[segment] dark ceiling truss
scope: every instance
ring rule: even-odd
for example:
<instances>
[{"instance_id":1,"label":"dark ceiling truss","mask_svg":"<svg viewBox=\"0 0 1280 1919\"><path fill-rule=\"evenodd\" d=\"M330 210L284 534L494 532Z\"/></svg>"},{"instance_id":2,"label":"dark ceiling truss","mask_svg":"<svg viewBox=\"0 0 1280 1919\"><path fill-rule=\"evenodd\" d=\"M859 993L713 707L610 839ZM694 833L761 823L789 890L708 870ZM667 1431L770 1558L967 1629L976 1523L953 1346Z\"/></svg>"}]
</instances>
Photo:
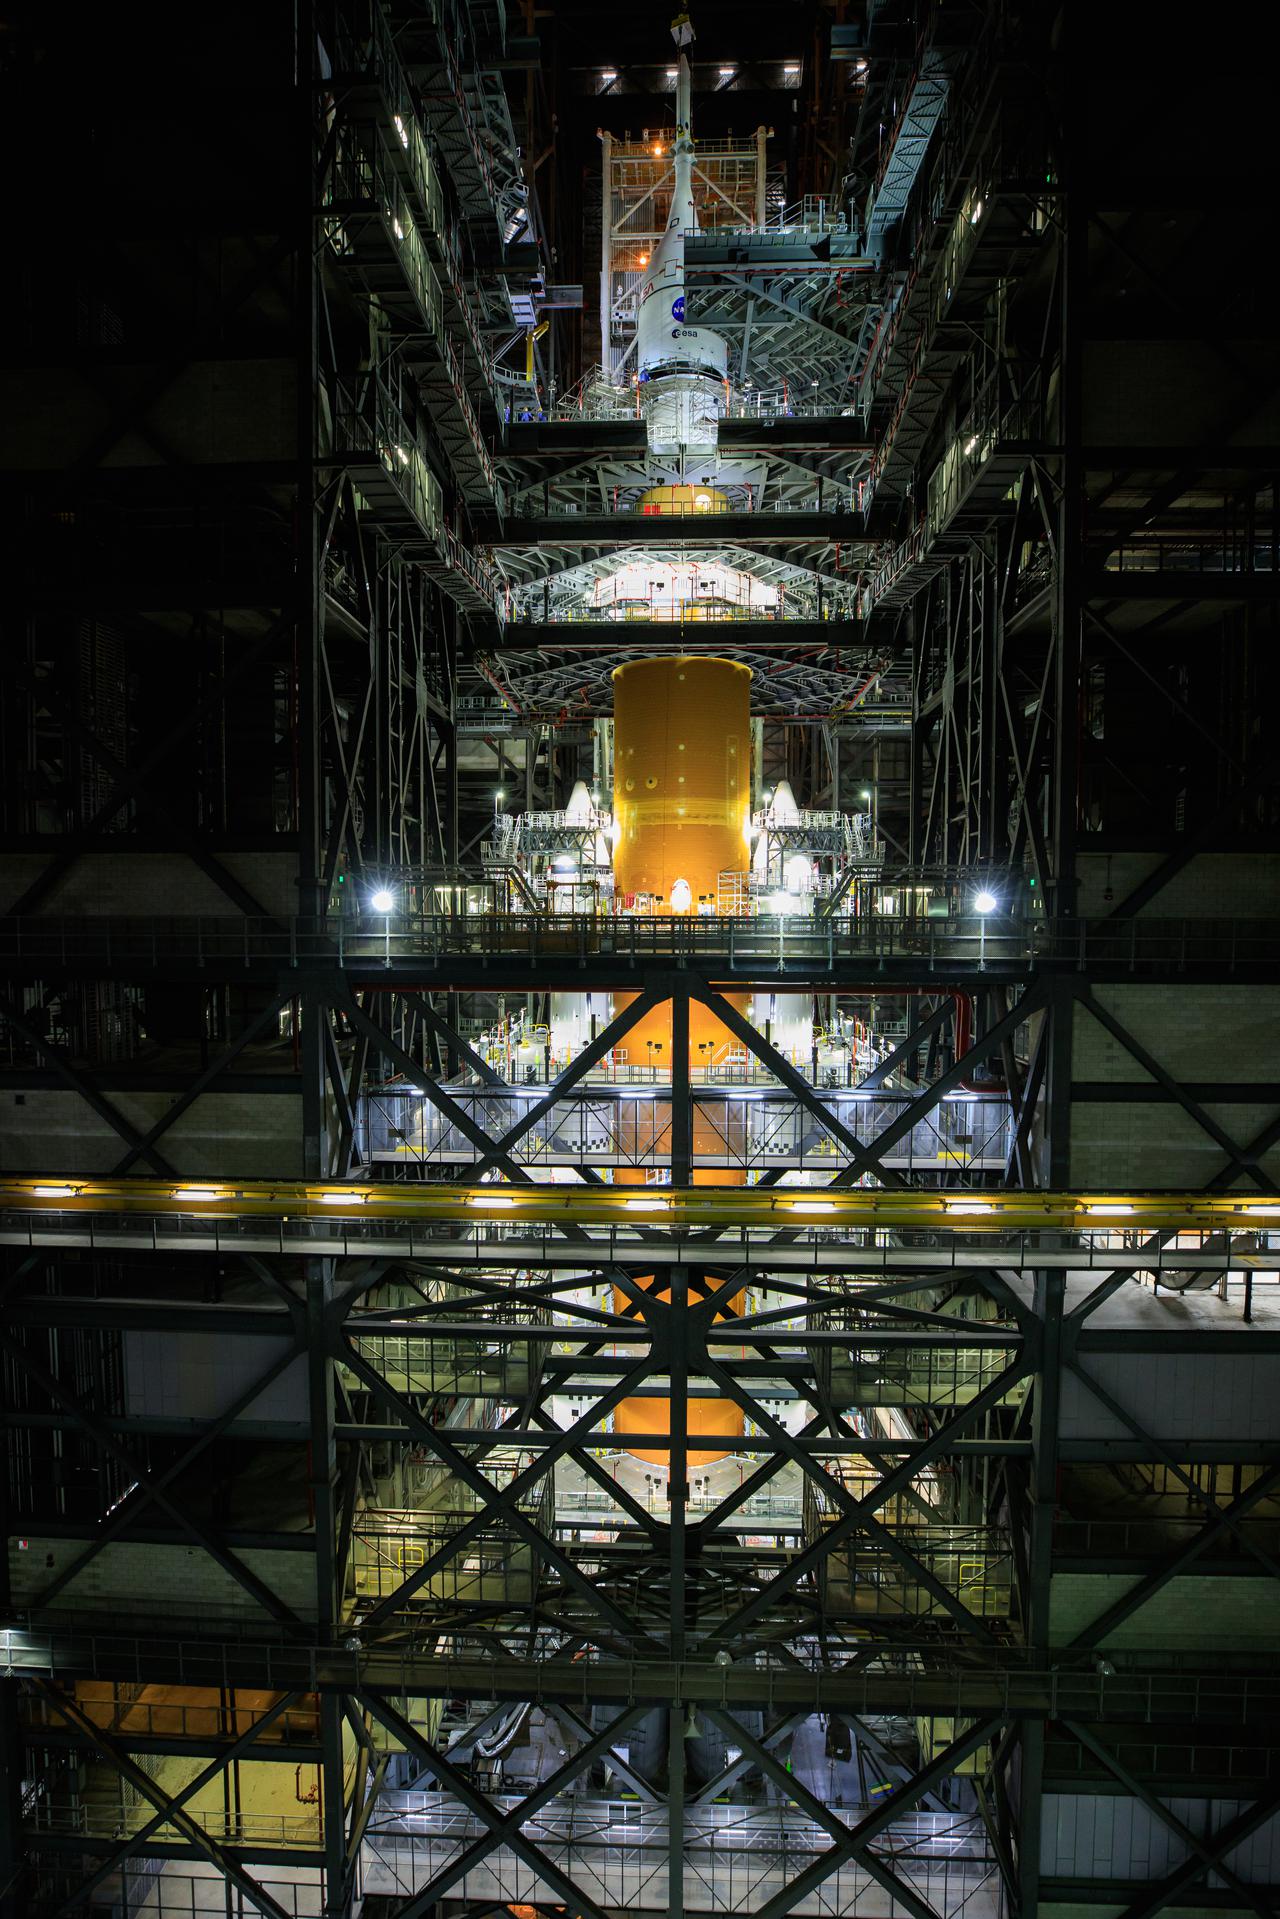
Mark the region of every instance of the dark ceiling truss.
<instances>
[{"instance_id":1,"label":"dark ceiling truss","mask_svg":"<svg viewBox=\"0 0 1280 1919\"><path fill-rule=\"evenodd\" d=\"M720 460L707 461L705 482L725 493L732 508L756 511L852 510L858 484L865 472L866 460L839 448L827 450L816 439L811 451L766 449L742 458L724 447ZM564 466L551 478L527 478L519 467L508 480L503 503L507 514L521 522L563 513L604 514L635 511L642 496L655 484L654 473L640 451L630 458L600 455ZM866 535L862 522L849 517L848 543L859 544Z\"/></svg>"},{"instance_id":2,"label":"dark ceiling truss","mask_svg":"<svg viewBox=\"0 0 1280 1919\"><path fill-rule=\"evenodd\" d=\"M853 587L861 549L855 542L847 547L838 541L783 541L786 550L766 551L733 538L713 539L701 533L682 538L677 527L664 539L633 542L628 535L609 547L594 541L557 544L553 537L537 554L510 557L516 612L537 615L549 601L549 591L568 592L579 602L597 581L607 581L623 564L656 565L688 563L728 567L783 590L793 587L792 612L810 605L816 610L820 582L830 589L825 604L828 613L840 604L839 589ZM516 568L528 566L527 576L516 579Z\"/></svg>"},{"instance_id":3,"label":"dark ceiling truss","mask_svg":"<svg viewBox=\"0 0 1280 1919\"><path fill-rule=\"evenodd\" d=\"M523 711L556 715L607 716L612 710L612 672L635 655L630 648L612 653L594 646L586 656L574 651L571 639L554 665L542 655L504 655L493 669L515 705ZM779 721L798 715L810 719L831 714L848 695L851 668L842 661L789 657L782 653L762 653L731 642L732 626L713 629L724 636L716 650L727 653L752 669L753 706L760 714ZM851 670L855 676L862 670L854 657ZM867 656L864 667L875 663Z\"/></svg>"}]
</instances>

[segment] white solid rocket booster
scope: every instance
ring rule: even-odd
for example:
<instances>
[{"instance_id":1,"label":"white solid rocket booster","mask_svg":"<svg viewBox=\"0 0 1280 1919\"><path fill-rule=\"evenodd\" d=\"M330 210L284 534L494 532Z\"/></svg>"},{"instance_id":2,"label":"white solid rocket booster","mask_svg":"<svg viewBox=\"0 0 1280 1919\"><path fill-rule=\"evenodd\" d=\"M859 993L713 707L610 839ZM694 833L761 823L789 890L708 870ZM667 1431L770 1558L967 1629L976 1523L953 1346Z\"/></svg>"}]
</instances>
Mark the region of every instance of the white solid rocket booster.
<instances>
[{"instance_id":1,"label":"white solid rocket booster","mask_svg":"<svg viewBox=\"0 0 1280 1919\"><path fill-rule=\"evenodd\" d=\"M642 405L651 453L679 459L688 452L705 457L716 448L727 360L727 343L718 333L686 323L685 234L698 226L692 186L694 148L691 133L691 73L685 53L680 53L677 77L674 191L666 230L653 255L649 275L642 288L638 312L638 367Z\"/></svg>"}]
</instances>

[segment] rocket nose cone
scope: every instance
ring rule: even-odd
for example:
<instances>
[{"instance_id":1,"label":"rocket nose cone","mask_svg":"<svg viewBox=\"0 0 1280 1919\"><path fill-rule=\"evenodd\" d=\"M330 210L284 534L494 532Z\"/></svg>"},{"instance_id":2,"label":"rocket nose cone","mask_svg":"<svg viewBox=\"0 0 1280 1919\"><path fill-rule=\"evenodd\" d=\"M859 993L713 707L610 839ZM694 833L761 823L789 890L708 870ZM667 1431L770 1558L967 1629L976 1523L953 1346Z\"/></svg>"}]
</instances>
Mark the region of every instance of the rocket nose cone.
<instances>
[{"instance_id":1,"label":"rocket nose cone","mask_svg":"<svg viewBox=\"0 0 1280 1919\"><path fill-rule=\"evenodd\" d=\"M795 823L798 819L798 808L791 785L785 778L778 782L773 794L771 808L775 820L778 824Z\"/></svg>"},{"instance_id":2,"label":"rocket nose cone","mask_svg":"<svg viewBox=\"0 0 1280 1919\"><path fill-rule=\"evenodd\" d=\"M584 780L578 780L572 790L565 810L568 821L585 822L590 818L592 806L589 790Z\"/></svg>"}]
</instances>

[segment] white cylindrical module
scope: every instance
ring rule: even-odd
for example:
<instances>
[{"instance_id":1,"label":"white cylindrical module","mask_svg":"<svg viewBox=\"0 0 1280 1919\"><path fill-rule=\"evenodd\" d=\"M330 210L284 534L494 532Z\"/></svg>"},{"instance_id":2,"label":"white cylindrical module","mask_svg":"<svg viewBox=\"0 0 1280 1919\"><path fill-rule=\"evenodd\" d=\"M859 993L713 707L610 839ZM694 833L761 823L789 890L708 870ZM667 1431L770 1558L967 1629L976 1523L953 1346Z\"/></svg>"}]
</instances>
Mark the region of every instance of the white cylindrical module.
<instances>
[{"instance_id":1,"label":"white cylindrical module","mask_svg":"<svg viewBox=\"0 0 1280 1919\"><path fill-rule=\"evenodd\" d=\"M705 456L716 447L727 365L727 345L722 335L690 324L686 310L685 234L697 229L697 216L692 187L694 146L691 134L691 77L687 58L681 52L677 74L676 132L673 150L674 186L667 227L652 257L649 276L641 289L638 311L637 365L642 407L651 452L668 457L690 452Z\"/></svg>"}]
</instances>

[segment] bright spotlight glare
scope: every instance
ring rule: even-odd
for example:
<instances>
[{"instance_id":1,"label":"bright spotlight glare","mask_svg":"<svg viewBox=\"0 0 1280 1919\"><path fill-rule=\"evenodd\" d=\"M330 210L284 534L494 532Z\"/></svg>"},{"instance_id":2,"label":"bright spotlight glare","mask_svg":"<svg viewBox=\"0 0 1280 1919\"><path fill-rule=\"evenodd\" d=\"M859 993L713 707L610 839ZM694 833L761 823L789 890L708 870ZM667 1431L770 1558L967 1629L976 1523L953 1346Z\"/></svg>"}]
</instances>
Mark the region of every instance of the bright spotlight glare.
<instances>
[{"instance_id":1,"label":"bright spotlight glare","mask_svg":"<svg viewBox=\"0 0 1280 1919\"><path fill-rule=\"evenodd\" d=\"M977 913L981 915L987 915L995 910L998 903L994 893L984 889L978 893L974 902Z\"/></svg>"},{"instance_id":2,"label":"bright spotlight glare","mask_svg":"<svg viewBox=\"0 0 1280 1919\"><path fill-rule=\"evenodd\" d=\"M380 913L389 913L394 909L395 899L393 893L385 888L380 888L373 893L370 904L373 910Z\"/></svg>"}]
</instances>

